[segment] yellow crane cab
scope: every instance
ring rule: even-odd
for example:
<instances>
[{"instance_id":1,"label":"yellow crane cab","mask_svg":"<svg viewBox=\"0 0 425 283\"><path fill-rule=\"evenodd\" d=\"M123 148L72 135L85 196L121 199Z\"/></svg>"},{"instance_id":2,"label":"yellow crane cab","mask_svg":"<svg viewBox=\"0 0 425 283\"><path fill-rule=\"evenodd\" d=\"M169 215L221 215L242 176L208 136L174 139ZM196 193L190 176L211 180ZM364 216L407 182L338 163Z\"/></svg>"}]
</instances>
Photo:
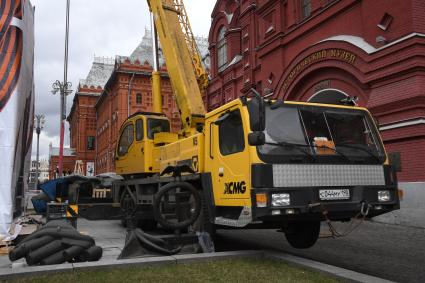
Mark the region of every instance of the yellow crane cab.
<instances>
[{"instance_id":1,"label":"yellow crane cab","mask_svg":"<svg viewBox=\"0 0 425 283\"><path fill-rule=\"evenodd\" d=\"M116 173L125 176L148 176L159 172L160 165L159 162L159 150L157 146L177 141L178 135L170 132L170 121L164 114L151 112L138 112L128 117L121 127L115 153L115 159Z\"/></svg>"}]
</instances>

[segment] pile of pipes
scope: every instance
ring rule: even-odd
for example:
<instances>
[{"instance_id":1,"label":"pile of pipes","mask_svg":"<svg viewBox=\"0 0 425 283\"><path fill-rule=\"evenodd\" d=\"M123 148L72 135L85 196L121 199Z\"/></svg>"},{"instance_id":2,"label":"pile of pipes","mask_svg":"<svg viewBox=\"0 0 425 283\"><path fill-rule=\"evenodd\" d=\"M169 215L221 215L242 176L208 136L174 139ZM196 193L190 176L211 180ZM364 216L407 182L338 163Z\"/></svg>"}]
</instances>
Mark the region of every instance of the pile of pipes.
<instances>
[{"instance_id":1,"label":"pile of pipes","mask_svg":"<svg viewBox=\"0 0 425 283\"><path fill-rule=\"evenodd\" d=\"M24 257L28 265L43 265L60 264L66 262L74 262L97 261L102 257L102 248L95 245L94 239L89 236L80 234L75 228L65 221L61 220L49 221L45 226L44 226L27 237L18 244L9 254L9 260L14 261Z\"/></svg>"}]
</instances>

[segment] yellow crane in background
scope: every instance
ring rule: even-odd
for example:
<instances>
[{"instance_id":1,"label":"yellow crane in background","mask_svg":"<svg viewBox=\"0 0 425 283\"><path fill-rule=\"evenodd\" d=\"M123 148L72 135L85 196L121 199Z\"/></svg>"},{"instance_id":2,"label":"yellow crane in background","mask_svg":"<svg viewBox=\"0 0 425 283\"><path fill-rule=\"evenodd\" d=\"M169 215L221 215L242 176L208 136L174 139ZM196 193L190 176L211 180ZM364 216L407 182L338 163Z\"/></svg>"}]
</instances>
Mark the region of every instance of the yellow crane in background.
<instances>
[{"instance_id":1,"label":"yellow crane in background","mask_svg":"<svg viewBox=\"0 0 425 283\"><path fill-rule=\"evenodd\" d=\"M189 225L195 230L202 230L213 234L216 227L249 228L281 228L291 245L297 248L307 248L312 246L318 238L321 220L346 221L360 214L365 217L375 216L399 208L396 177L390 165L380 136L373 119L367 109L350 105L331 105L263 99L256 90L207 113L202 100L202 94L208 86L208 77L202 65L182 0L148 0L154 26L159 37L181 118L182 128L179 133L171 133L169 120L161 112L160 78L156 61L153 75L154 112L134 113L122 124L116 150L116 172L126 179L114 182L113 192L115 201L119 202L126 215L136 219L143 228L155 227L157 222L166 228L183 229ZM156 35L153 50L157 52Z\"/></svg>"}]
</instances>

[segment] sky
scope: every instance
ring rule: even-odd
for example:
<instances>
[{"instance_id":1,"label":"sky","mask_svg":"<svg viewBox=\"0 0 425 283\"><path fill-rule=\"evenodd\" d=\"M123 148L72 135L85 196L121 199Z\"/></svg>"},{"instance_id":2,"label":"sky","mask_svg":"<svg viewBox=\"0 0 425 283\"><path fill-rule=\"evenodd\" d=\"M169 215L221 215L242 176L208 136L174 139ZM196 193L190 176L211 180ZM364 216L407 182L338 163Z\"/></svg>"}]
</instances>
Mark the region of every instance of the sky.
<instances>
[{"instance_id":1,"label":"sky","mask_svg":"<svg viewBox=\"0 0 425 283\"><path fill-rule=\"evenodd\" d=\"M80 79L85 79L91 67L94 56L113 57L117 55L129 56L142 39L146 28L150 29L149 14L147 0L70 0L70 21L68 79L72 84L71 89L75 91ZM35 114L45 114L46 122L40 136L40 159L48 159L49 142L55 147L59 147L59 108L60 102L58 94L52 95L52 84L57 80L63 81L65 25L65 18L66 0L30 0L35 7L35 60L34 64L35 86ZM211 22L211 16L216 0L183 0L195 35L207 37ZM67 97L67 115L71 109L74 92ZM69 132L67 124L65 131L65 146L69 147ZM36 135L34 134L32 155L34 160L36 153Z\"/></svg>"}]
</instances>

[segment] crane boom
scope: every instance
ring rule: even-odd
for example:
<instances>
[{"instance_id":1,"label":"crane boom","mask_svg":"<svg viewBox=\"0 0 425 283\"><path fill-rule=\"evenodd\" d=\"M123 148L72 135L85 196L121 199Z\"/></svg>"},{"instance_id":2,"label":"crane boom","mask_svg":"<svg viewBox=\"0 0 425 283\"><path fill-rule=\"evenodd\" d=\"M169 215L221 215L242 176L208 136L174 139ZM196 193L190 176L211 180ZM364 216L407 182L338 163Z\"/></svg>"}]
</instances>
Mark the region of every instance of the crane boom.
<instances>
[{"instance_id":1,"label":"crane boom","mask_svg":"<svg viewBox=\"0 0 425 283\"><path fill-rule=\"evenodd\" d=\"M202 99L202 95L200 85L206 85L207 77L205 72L202 67L199 52L198 52L183 4L181 0L147 0L153 15L154 22L161 44L162 50L166 60L168 73L169 73L174 93L180 113L184 132L189 130L195 128L198 123L202 123L206 111ZM198 85L198 77L200 82L204 81L203 84Z\"/></svg>"},{"instance_id":2,"label":"crane boom","mask_svg":"<svg viewBox=\"0 0 425 283\"><path fill-rule=\"evenodd\" d=\"M181 27L181 29L184 34L185 38L191 57L194 71L198 81L198 85L201 91L202 92L206 91L209 83L208 75L205 69L202 64L202 60L199 49L192 31L188 16L184 5L182 0L174 0L174 4L177 11L179 11L179 20Z\"/></svg>"}]
</instances>

